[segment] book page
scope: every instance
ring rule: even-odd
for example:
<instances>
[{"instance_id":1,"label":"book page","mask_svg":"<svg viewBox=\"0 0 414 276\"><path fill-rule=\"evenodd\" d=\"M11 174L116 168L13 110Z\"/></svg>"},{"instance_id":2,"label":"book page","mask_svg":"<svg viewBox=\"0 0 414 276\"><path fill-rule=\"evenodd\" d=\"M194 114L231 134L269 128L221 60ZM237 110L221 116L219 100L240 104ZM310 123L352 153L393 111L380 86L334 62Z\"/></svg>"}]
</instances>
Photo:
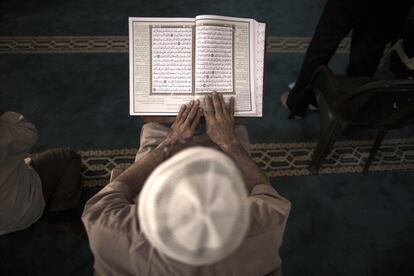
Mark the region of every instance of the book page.
<instances>
[{"instance_id":1,"label":"book page","mask_svg":"<svg viewBox=\"0 0 414 276\"><path fill-rule=\"evenodd\" d=\"M193 64L194 48L195 24L194 19L190 18L129 18L129 42L130 49L129 53L130 65L130 115L176 115L181 105L187 103L194 98Z\"/></svg>"},{"instance_id":2,"label":"book page","mask_svg":"<svg viewBox=\"0 0 414 276\"><path fill-rule=\"evenodd\" d=\"M226 99L232 96L236 99L235 116L243 116L256 113L255 80L254 45L255 29L255 20L249 19L218 16L205 15L196 17L196 56L196 72L196 98L202 98L204 92L211 92L216 89L218 93L223 93ZM218 76L214 76L212 81L207 81L213 76L213 72L224 72ZM197 65L199 59L202 63ZM198 38L199 30L201 35Z\"/></svg>"},{"instance_id":3,"label":"book page","mask_svg":"<svg viewBox=\"0 0 414 276\"><path fill-rule=\"evenodd\" d=\"M258 22L256 30L257 30L256 39L255 66L255 71L256 69L255 78L256 104L257 110L255 114L249 116L256 117L263 117L263 96L264 98L263 92L264 70L265 45L266 23L262 23Z\"/></svg>"},{"instance_id":4,"label":"book page","mask_svg":"<svg viewBox=\"0 0 414 276\"><path fill-rule=\"evenodd\" d=\"M151 29L152 51L151 59L152 91L153 94L172 93L184 93L191 94L193 91L192 73L193 55L193 28L189 27L181 27L177 28L171 27L158 27L152 26Z\"/></svg>"},{"instance_id":5,"label":"book page","mask_svg":"<svg viewBox=\"0 0 414 276\"><path fill-rule=\"evenodd\" d=\"M233 26L229 24L228 26L218 26L199 23L196 28L196 55L195 66L196 70L195 79L195 93L209 93L213 91L232 93L234 92L233 83L234 85L233 64L234 59L233 54Z\"/></svg>"}]
</instances>

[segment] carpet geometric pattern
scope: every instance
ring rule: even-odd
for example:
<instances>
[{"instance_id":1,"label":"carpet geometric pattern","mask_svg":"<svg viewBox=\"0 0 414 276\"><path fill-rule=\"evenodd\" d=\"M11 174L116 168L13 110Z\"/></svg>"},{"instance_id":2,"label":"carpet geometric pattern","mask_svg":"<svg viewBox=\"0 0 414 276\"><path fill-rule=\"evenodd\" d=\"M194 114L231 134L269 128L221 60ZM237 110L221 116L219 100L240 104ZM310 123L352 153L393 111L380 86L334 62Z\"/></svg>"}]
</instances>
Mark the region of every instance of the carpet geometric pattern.
<instances>
[{"instance_id":1,"label":"carpet geometric pattern","mask_svg":"<svg viewBox=\"0 0 414 276\"><path fill-rule=\"evenodd\" d=\"M74 53L128 53L128 36L16 36L10 37L0 36L0 54L33 54ZM267 39L267 53L305 53L310 41L311 37L279 37L269 36ZM349 53L350 39L346 37L340 44L336 53Z\"/></svg>"},{"instance_id":2,"label":"carpet geometric pattern","mask_svg":"<svg viewBox=\"0 0 414 276\"><path fill-rule=\"evenodd\" d=\"M306 142L302 143L283 143L253 144L251 154L257 165L270 177L311 175L308 169L316 144L312 142ZM84 186L92 187L105 185L108 181L111 171L115 166L133 163L137 149L115 149L111 150L102 150L78 151L82 158L82 171L84 182ZM324 162L318 174L331 174L358 173L362 172L363 167L368 156L373 142L364 140L350 140L348 141L340 141L336 143L333 149ZM414 171L414 138L406 139L392 139L384 140L377 154L370 167L370 172L391 171Z\"/></svg>"}]
</instances>

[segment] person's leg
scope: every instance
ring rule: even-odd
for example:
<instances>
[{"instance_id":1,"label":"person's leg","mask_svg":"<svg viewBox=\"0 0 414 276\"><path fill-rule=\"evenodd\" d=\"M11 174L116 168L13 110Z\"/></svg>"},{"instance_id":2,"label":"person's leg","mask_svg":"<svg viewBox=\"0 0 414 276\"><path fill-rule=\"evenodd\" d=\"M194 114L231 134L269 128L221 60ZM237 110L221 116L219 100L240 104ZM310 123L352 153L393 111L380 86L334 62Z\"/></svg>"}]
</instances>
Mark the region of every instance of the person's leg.
<instances>
[{"instance_id":1,"label":"person's leg","mask_svg":"<svg viewBox=\"0 0 414 276\"><path fill-rule=\"evenodd\" d=\"M384 51L385 46L387 42L385 38L381 33L381 31L373 29L373 22L362 22L354 28L352 35L350 56L349 63L346 74L349 76L365 76L372 77L378 66Z\"/></svg>"},{"instance_id":2,"label":"person's leg","mask_svg":"<svg viewBox=\"0 0 414 276\"><path fill-rule=\"evenodd\" d=\"M250 156L251 146L247 130L245 126L241 124L236 124L234 127L234 131L236 135L237 138L240 142L243 147L248 153ZM216 148L214 149L220 150L220 149L215 143L211 141L210 137L205 133L201 134L193 137L193 141L195 145L209 147Z\"/></svg>"},{"instance_id":3,"label":"person's leg","mask_svg":"<svg viewBox=\"0 0 414 276\"><path fill-rule=\"evenodd\" d=\"M378 3L374 14L372 10L368 10L366 14L362 16L360 21L355 26L352 34L350 58L349 65L347 69L347 76L365 76L372 77L376 71L383 55L386 44L392 41L395 41L402 37L407 16L409 11L409 7L408 3L398 4L391 6Z\"/></svg>"},{"instance_id":4,"label":"person's leg","mask_svg":"<svg viewBox=\"0 0 414 276\"><path fill-rule=\"evenodd\" d=\"M236 125L235 128L235 132L238 139L243 147L250 156L251 150L251 146L247 129L246 128L244 125Z\"/></svg>"},{"instance_id":5,"label":"person's leg","mask_svg":"<svg viewBox=\"0 0 414 276\"><path fill-rule=\"evenodd\" d=\"M36 171L39 174L42 184L43 193L46 204L46 212L67 210L79 206L82 188L80 180L81 174L81 163L80 156L75 151L64 148L52 149L36 155L31 158L31 165Z\"/></svg>"},{"instance_id":6,"label":"person's leg","mask_svg":"<svg viewBox=\"0 0 414 276\"><path fill-rule=\"evenodd\" d=\"M406 26L403 38L404 38L403 43L403 48L408 58L413 58L414 56L414 19L413 17L413 21L409 21ZM413 10L414 12L414 7Z\"/></svg>"},{"instance_id":7,"label":"person's leg","mask_svg":"<svg viewBox=\"0 0 414 276\"><path fill-rule=\"evenodd\" d=\"M170 129L166 126L155 122L151 122L143 125L140 136L140 145L137 153L135 158L135 162L142 158L149 153L159 145L167 136Z\"/></svg>"},{"instance_id":8,"label":"person's leg","mask_svg":"<svg viewBox=\"0 0 414 276\"><path fill-rule=\"evenodd\" d=\"M142 158L149 153L159 145L166 137L168 135L169 129L168 127L158 123L152 123L152 122L144 125L141 130L140 141L140 146L135 158L135 162ZM244 125L235 125L235 132L244 149L250 154L251 147L247 130ZM210 139L206 133L204 133L193 137L193 141L195 145L211 147L218 148Z\"/></svg>"},{"instance_id":9,"label":"person's leg","mask_svg":"<svg viewBox=\"0 0 414 276\"><path fill-rule=\"evenodd\" d=\"M349 10L338 4L333 0L329 0L324 9L312 39L306 52L300 72L294 88L290 92L286 103L289 109L294 115L303 116L309 104L314 102L313 90L309 86L313 75L318 66L325 65L329 62L332 56L335 52L339 44L342 40L349 32L355 22L355 15Z\"/></svg>"}]
</instances>

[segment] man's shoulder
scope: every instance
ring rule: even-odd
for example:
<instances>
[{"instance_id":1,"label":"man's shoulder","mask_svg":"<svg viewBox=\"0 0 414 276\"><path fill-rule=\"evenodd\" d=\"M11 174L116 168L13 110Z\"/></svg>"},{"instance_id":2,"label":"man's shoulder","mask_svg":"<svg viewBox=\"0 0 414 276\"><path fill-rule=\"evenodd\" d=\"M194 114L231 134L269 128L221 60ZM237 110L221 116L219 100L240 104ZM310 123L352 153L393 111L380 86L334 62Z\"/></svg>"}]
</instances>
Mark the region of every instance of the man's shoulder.
<instances>
[{"instance_id":1,"label":"man's shoulder","mask_svg":"<svg viewBox=\"0 0 414 276\"><path fill-rule=\"evenodd\" d=\"M290 212L291 206L291 202L287 199L279 194L272 186L263 184L264 185L257 185L252 191L249 197L251 204L251 218L252 228L262 228L262 232L269 228L279 227L284 225Z\"/></svg>"},{"instance_id":2,"label":"man's shoulder","mask_svg":"<svg viewBox=\"0 0 414 276\"><path fill-rule=\"evenodd\" d=\"M253 202L265 202L270 204L276 202L277 202L282 206L289 207L289 210L290 209L291 204L289 200L282 196L277 192L275 188L268 184L259 184L254 187L251 192L249 196L249 199Z\"/></svg>"}]
</instances>

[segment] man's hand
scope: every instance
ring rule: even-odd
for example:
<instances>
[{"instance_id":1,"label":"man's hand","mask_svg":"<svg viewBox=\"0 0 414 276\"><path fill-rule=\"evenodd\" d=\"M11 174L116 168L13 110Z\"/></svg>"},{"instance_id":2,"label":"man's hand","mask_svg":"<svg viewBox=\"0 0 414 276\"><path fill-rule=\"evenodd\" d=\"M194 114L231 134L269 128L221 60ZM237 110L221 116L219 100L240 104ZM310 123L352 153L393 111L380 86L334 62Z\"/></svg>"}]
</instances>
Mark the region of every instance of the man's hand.
<instances>
[{"instance_id":1,"label":"man's hand","mask_svg":"<svg viewBox=\"0 0 414 276\"><path fill-rule=\"evenodd\" d=\"M222 94L218 94L217 92L213 92L212 96L208 95L204 98L205 109L204 110L204 116L206 120L207 131L206 131L211 140L221 148L223 149L230 146L233 143L238 142L234 130L234 98L232 97L227 105L225 102Z\"/></svg>"},{"instance_id":2,"label":"man's hand","mask_svg":"<svg viewBox=\"0 0 414 276\"><path fill-rule=\"evenodd\" d=\"M153 170L167 158L172 155L181 150L192 145L191 139L194 135L202 113L199 101L192 101L187 105L183 105L180 110L174 122L171 127L171 129L165 140L160 143L156 148L142 158L137 161L115 179L128 185L130 188L133 195L137 195L140 191L147 178Z\"/></svg>"},{"instance_id":3,"label":"man's hand","mask_svg":"<svg viewBox=\"0 0 414 276\"><path fill-rule=\"evenodd\" d=\"M174 143L178 141L182 142L186 140L191 139L194 135L197 127L199 123L202 112L200 107L200 103L197 99L196 101L192 101L187 105L182 105L180 110L174 122L171 127L171 130L167 137L167 141Z\"/></svg>"}]
</instances>

